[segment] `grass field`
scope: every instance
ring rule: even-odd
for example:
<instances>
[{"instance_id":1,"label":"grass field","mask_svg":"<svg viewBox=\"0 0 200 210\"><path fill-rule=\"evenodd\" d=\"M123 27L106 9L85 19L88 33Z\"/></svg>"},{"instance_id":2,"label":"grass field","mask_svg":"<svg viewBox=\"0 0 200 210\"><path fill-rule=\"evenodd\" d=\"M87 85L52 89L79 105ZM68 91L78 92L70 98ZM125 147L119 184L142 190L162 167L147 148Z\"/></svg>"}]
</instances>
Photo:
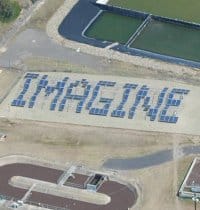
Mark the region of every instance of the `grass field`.
<instances>
[{"instance_id":1,"label":"grass field","mask_svg":"<svg viewBox=\"0 0 200 210\"><path fill-rule=\"evenodd\" d=\"M156 21L152 21L136 39L131 45L131 47L137 48L154 52L167 55L178 57L195 61L200 62L200 30L193 29L189 29L189 28L177 25L166 23Z\"/></svg>"},{"instance_id":2,"label":"grass field","mask_svg":"<svg viewBox=\"0 0 200 210\"><path fill-rule=\"evenodd\" d=\"M110 0L109 3L110 4L127 8L146 12L156 15L168 17L172 18L176 18L187 21L193 22L200 23L200 1L198 0L175 0L177 1L171 0L167 0L169 1L163 0L147 0L149 1L143 0L123 0L125 1L119 0Z\"/></svg>"},{"instance_id":3,"label":"grass field","mask_svg":"<svg viewBox=\"0 0 200 210\"><path fill-rule=\"evenodd\" d=\"M89 28L86 32L85 35L92 38L114 42L118 42L122 44L125 44L131 36L137 29L142 22L142 20L141 19L137 19L130 17L126 16L122 16L117 14L107 12L103 12L97 19Z\"/></svg>"}]
</instances>

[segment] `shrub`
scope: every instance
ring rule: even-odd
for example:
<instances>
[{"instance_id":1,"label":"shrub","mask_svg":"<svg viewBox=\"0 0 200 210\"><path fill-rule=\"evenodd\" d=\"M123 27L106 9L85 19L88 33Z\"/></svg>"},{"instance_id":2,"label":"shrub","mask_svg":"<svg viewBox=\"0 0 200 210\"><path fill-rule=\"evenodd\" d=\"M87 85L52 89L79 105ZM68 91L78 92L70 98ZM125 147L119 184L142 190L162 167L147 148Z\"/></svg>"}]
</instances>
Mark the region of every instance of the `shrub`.
<instances>
[{"instance_id":1,"label":"shrub","mask_svg":"<svg viewBox=\"0 0 200 210\"><path fill-rule=\"evenodd\" d=\"M18 3L19 2L17 2L13 0L0 0L0 21L3 22L7 22L11 21L15 19L19 16L21 9Z\"/></svg>"}]
</instances>

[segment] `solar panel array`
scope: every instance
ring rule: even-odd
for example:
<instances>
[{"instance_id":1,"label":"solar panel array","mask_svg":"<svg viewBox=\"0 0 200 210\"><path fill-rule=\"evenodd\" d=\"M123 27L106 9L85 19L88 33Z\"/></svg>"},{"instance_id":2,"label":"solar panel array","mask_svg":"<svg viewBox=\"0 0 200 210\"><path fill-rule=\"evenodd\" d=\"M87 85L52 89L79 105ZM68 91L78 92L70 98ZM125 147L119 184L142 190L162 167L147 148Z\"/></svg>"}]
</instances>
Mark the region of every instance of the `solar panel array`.
<instances>
[{"instance_id":1,"label":"solar panel array","mask_svg":"<svg viewBox=\"0 0 200 210\"><path fill-rule=\"evenodd\" d=\"M111 114L112 117L117 117L124 118L126 113L123 109L129 97L130 93L132 89L137 89L135 88L139 85L135 84L126 83L123 88L125 89L123 95L122 100L117 108L117 109L114 110Z\"/></svg>"},{"instance_id":2,"label":"solar panel array","mask_svg":"<svg viewBox=\"0 0 200 210\"><path fill-rule=\"evenodd\" d=\"M164 87L161 91L157 91L157 98L151 95L152 90L146 85L140 85L132 83L120 84L120 85L113 81L100 81L93 83L90 82L86 79L72 81L68 76L61 80L54 80L56 81L55 85L50 85L52 84L47 75L41 75L33 73L27 73L24 78L24 83L22 91L19 94L17 98L12 101L11 106L34 108L41 98L41 94L45 93L44 97L51 101L49 108L50 111L57 111L61 112L66 110L66 105L70 103L70 101L77 101L76 109L75 113L82 113L83 110L88 112L90 115L103 116L109 116L117 118L124 118L133 119L138 111L142 111L146 113L146 117L149 117L150 121L155 121L157 118L159 122L172 123L177 123L178 117L176 112L171 113L171 107L180 107L183 96L188 94L189 90L186 89L174 88L170 90L168 87ZM28 99L24 99L27 94L33 80L37 82L35 89ZM105 93L109 93L112 89L116 96L117 97L106 97L104 93L102 97L102 89ZM130 105L127 111L127 104L131 104ZM132 100L131 97L135 97ZM28 104L26 107L26 101Z\"/></svg>"},{"instance_id":3,"label":"solar panel array","mask_svg":"<svg viewBox=\"0 0 200 210\"><path fill-rule=\"evenodd\" d=\"M128 117L129 119L133 119L133 118L135 114L135 112L142 99L144 99L147 95L149 88L145 85L143 85L137 93L136 96L135 101L132 107L130 108Z\"/></svg>"},{"instance_id":4,"label":"solar panel array","mask_svg":"<svg viewBox=\"0 0 200 210\"><path fill-rule=\"evenodd\" d=\"M35 92L31 98L29 102L28 108L33 108L35 104L37 97L40 93L42 89L46 87L48 83L48 78L47 80L48 75L43 75L40 81L39 82ZM32 79L35 79L33 76Z\"/></svg>"},{"instance_id":5,"label":"solar panel array","mask_svg":"<svg viewBox=\"0 0 200 210\"><path fill-rule=\"evenodd\" d=\"M65 77L62 81L58 81L56 85L56 87L51 86L46 87L48 88L49 87L50 90L54 92L56 89L57 91L57 93L55 97L52 101L50 107L50 111L54 111L55 110L59 99L63 93L64 89L68 79L68 77Z\"/></svg>"},{"instance_id":6,"label":"solar panel array","mask_svg":"<svg viewBox=\"0 0 200 210\"><path fill-rule=\"evenodd\" d=\"M35 79L40 75L38 74L27 73L24 78L26 79L24 84L23 89L20 93L18 97L12 101L11 106L13 106L24 107L26 103L26 102L27 101L23 100L24 96L28 90L30 86L31 80L34 79Z\"/></svg>"},{"instance_id":7,"label":"solar panel array","mask_svg":"<svg viewBox=\"0 0 200 210\"><path fill-rule=\"evenodd\" d=\"M168 95L166 104L164 108L161 112L159 118L159 122L173 123L177 123L178 119L178 117L174 115L172 116L168 116L167 113L168 109L172 106L179 107L181 103L181 99L183 98L183 95L187 95L189 92L189 90L185 89L179 89L173 88L171 92ZM175 95L178 94L182 97L179 97L179 99L175 99Z\"/></svg>"},{"instance_id":8,"label":"solar panel array","mask_svg":"<svg viewBox=\"0 0 200 210\"><path fill-rule=\"evenodd\" d=\"M79 81L78 80L73 83L70 83L70 84L64 97L61 102L59 106L59 111L63 111L65 107L67 100L78 100L79 102L76 108L76 113L81 113L81 111L83 107L84 103L86 100L89 94L91 86L86 79L81 79L83 80ZM74 88L78 87L80 84L83 89L84 87L84 91L83 95L80 95L72 94Z\"/></svg>"},{"instance_id":9,"label":"solar panel array","mask_svg":"<svg viewBox=\"0 0 200 210\"><path fill-rule=\"evenodd\" d=\"M164 98L168 89L166 86L161 92L158 97L157 103L155 107L156 108L150 108L147 114L147 116L151 117L150 118L150 121L154 121L156 119L158 111L159 111L159 109L161 106L164 100Z\"/></svg>"},{"instance_id":10,"label":"solar panel array","mask_svg":"<svg viewBox=\"0 0 200 210\"><path fill-rule=\"evenodd\" d=\"M89 114L94 115L107 116L110 106L113 100L114 99L106 98L100 98L99 102L104 103L104 104L103 108L92 108L92 106L97 97L97 96L99 93L101 85L103 87L114 87L116 83L117 82L105 81L99 81L95 87L93 91L92 96L90 100L87 104L86 109L89 110Z\"/></svg>"}]
</instances>

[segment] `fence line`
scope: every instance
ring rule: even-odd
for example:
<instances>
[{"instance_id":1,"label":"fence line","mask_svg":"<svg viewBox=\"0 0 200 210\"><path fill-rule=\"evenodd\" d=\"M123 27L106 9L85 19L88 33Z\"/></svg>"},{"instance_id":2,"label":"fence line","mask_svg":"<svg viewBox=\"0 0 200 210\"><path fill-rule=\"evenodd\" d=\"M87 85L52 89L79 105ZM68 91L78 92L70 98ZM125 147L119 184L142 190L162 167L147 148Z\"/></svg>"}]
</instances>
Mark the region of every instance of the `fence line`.
<instances>
[{"instance_id":1,"label":"fence line","mask_svg":"<svg viewBox=\"0 0 200 210\"><path fill-rule=\"evenodd\" d=\"M172 23L173 24L177 24L185 26L191 28L200 29L200 24L198 23L190 22L182 20L170 18L169 17L165 17L148 13L140 11L133 10L120 7L106 4L102 4L94 2L92 2L93 4L103 10L112 12L127 16L138 18L146 19L150 14L152 18L159 21Z\"/></svg>"},{"instance_id":2,"label":"fence line","mask_svg":"<svg viewBox=\"0 0 200 210\"><path fill-rule=\"evenodd\" d=\"M151 20L151 16L150 14L138 28L135 33L131 36L129 40L127 41L126 46L128 46L136 40L136 39L148 24L149 24Z\"/></svg>"}]
</instances>

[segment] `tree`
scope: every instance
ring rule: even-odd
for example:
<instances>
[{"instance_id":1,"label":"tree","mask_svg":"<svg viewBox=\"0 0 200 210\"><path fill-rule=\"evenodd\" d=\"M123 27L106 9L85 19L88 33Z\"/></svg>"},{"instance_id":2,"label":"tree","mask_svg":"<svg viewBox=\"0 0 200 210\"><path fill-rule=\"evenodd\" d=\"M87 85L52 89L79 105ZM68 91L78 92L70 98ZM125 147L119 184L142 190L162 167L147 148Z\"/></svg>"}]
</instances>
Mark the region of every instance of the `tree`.
<instances>
[{"instance_id":1,"label":"tree","mask_svg":"<svg viewBox=\"0 0 200 210\"><path fill-rule=\"evenodd\" d=\"M20 8L19 4L15 1L11 0L0 0L0 21L4 22L15 19L19 14L21 9Z\"/></svg>"},{"instance_id":2,"label":"tree","mask_svg":"<svg viewBox=\"0 0 200 210\"><path fill-rule=\"evenodd\" d=\"M11 5L10 0L0 0L0 17L2 20L10 18L13 14Z\"/></svg>"}]
</instances>

